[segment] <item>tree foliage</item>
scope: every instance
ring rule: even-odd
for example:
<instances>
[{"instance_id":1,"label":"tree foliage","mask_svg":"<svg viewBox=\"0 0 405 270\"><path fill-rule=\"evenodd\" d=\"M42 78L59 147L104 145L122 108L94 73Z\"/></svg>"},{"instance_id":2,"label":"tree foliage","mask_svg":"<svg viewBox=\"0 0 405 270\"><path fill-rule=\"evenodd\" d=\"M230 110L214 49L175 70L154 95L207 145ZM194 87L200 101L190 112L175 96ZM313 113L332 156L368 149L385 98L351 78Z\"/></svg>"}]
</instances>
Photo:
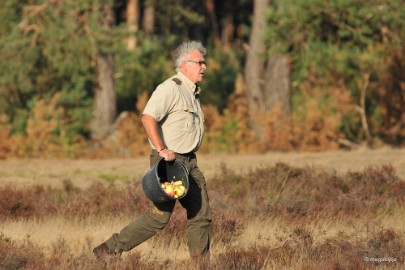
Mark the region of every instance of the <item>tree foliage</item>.
<instances>
[{"instance_id":1,"label":"tree foliage","mask_svg":"<svg viewBox=\"0 0 405 270\"><path fill-rule=\"evenodd\" d=\"M208 48L208 68L202 87L202 101L207 107L207 114L216 120L207 120L206 146L202 151L218 150L225 151L233 144L238 151L280 149L303 149L318 150L336 148L342 139L357 143L368 142L372 144L379 140L395 145L403 145L405 138L405 60L405 8L401 0L340 0L336 1L306 0L271 1L266 13L266 30L262 38L267 54L262 55L264 63L271 61L273 56L281 53L291 58L292 100L292 117L283 124L276 124L277 112L256 116L268 140L259 144L253 139L248 121L249 112L234 105L246 106L247 89L242 74L246 68L246 54L254 0L196 1L174 0L167 1L139 0L139 14L136 31L127 24L127 0L41 0L29 1L7 0L0 10L0 51L2 58L0 65L0 156L40 156L41 149L65 148L68 155L81 155L96 148L99 154L102 150L90 140L90 124L97 80L97 54L111 54L114 58L114 77L116 89L118 113L131 112L127 120L120 122L123 118L119 115L115 127L123 127L123 134L145 136L139 123L131 125L129 121L137 121L145 99L161 81L174 73L173 50L179 42L189 39L200 39ZM123 148L126 156L145 153L145 138L131 139L140 145L127 150L124 143L132 140L127 138L121 143L100 142L118 153ZM35 125L46 126L42 131L50 133L36 137L47 138L51 146L28 151L29 147L13 147L9 145L24 145L23 141L38 145L32 132ZM114 9L117 23L108 32L100 24L103 18L102 8L105 4ZM154 29L144 28L143 22L147 7L154 9ZM128 48L127 39L136 35L136 48ZM39 117L40 108L48 112ZM49 113L50 108L56 112L52 117ZM39 121L49 121L48 125Z\"/></svg>"},{"instance_id":2,"label":"tree foliage","mask_svg":"<svg viewBox=\"0 0 405 270\"><path fill-rule=\"evenodd\" d=\"M403 120L404 112L397 114L396 119L389 119L390 123L384 121L382 111L394 105L391 101L380 102L380 97L392 94L399 90L388 87L389 80L395 79L386 76L390 68L390 62L401 60L397 57L403 58L405 31L405 8L401 1L363 0L359 1L349 0L330 1L312 0L308 1L298 0L274 1L274 5L268 10L268 29L265 35L270 54L277 52L287 52L292 56L293 84L295 88L295 107L305 103L303 86L305 82L317 80L316 85L321 86L326 90L318 93L319 105L326 104L325 99L337 98L338 92L331 92L325 91L332 85L344 87L351 95L353 105L342 113L342 121L337 125L352 141L361 142L367 136L368 128L374 135L381 134L381 125L387 128L398 125ZM404 104L405 94L396 95ZM396 80L404 82L404 76L400 76ZM366 121L372 126L365 126Z\"/></svg>"},{"instance_id":3,"label":"tree foliage","mask_svg":"<svg viewBox=\"0 0 405 270\"><path fill-rule=\"evenodd\" d=\"M92 12L94 5L80 5L74 6L68 2L45 2L35 5L26 5L21 9L9 10L18 20L6 35L2 36L0 41L3 60L0 65L3 75L0 80L0 92L2 100L6 100L3 109L11 118L15 132L23 133L31 110L40 99L48 99L58 92L62 93L59 106L66 108L66 115L69 119L68 123L70 132L75 133L85 133L85 123L89 121L89 109L91 102L94 66L93 61L93 55L97 49L95 36L99 33L91 28L92 21L97 19Z\"/></svg>"}]
</instances>

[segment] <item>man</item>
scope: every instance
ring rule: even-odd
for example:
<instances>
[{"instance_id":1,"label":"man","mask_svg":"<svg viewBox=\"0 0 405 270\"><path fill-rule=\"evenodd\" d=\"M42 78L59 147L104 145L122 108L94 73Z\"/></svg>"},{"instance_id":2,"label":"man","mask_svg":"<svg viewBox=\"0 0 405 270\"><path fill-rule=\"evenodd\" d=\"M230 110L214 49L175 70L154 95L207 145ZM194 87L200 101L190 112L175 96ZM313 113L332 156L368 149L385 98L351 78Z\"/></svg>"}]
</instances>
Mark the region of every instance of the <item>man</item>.
<instances>
[{"instance_id":1,"label":"man","mask_svg":"<svg viewBox=\"0 0 405 270\"><path fill-rule=\"evenodd\" d=\"M199 88L196 84L203 80L206 64L204 57L206 50L200 42L192 41L182 43L177 49L174 58L177 74L166 80L156 88L143 111L142 122L148 136L152 149L150 157L150 166L152 167L162 158L167 161L179 160L183 162L189 171L189 188L186 196L179 200L180 204L187 210L187 236L190 255L194 258L207 258L209 253L211 237L211 213L205 179L197 164L197 159L195 153L200 147L204 133L204 119L199 100ZM120 254L124 251L128 251L145 241L154 235L168 223L176 202L172 200L161 204L152 204L149 210L124 228L118 233L113 234L107 241L96 247L93 251L97 257L107 254Z\"/></svg>"}]
</instances>

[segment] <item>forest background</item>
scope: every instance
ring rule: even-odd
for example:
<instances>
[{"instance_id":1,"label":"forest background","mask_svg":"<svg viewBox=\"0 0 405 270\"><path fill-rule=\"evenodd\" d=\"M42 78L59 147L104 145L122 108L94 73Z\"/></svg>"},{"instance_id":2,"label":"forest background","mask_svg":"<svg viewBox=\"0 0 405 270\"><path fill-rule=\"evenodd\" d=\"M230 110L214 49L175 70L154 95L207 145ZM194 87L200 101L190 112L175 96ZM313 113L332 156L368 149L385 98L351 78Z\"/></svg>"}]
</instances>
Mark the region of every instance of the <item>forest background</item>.
<instances>
[{"instance_id":1,"label":"forest background","mask_svg":"<svg viewBox=\"0 0 405 270\"><path fill-rule=\"evenodd\" d=\"M361 145L372 147L387 145L399 147L405 143L405 7L400 0L341 0L333 1L311 0L251 0L195 1L173 0L164 1L148 0L75 0L6 0L0 10L0 158L19 157L67 157L71 158L134 157L146 154L150 148L140 122L140 114L149 96L158 84L174 73L173 50L180 42L191 39L203 41L207 48L207 71L202 87L201 101L204 105L206 134L201 152L206 153L229 153L304 150L316 151L355 147Z\"/></svg>"}]
</instances>

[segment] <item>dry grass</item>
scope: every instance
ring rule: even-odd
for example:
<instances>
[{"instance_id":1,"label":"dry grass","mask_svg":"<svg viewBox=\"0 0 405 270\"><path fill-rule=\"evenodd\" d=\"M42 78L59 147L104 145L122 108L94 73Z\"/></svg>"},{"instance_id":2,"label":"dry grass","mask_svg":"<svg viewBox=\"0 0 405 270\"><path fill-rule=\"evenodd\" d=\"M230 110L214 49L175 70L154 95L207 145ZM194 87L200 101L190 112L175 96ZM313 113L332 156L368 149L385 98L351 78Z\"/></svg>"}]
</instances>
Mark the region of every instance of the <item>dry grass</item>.
<instances>
[{"instance_id":1,"label":"dry grass","mask_svg":"<svg viewBox=\"0 0 405 270\"><path fill-rule=\"evenodd\" d=\"M62 185L63 180L70 180L77 187L86 188L95 180L103 180L109 176L118 180L127 179L140 179L149 167L148 156L134 159L103 159L99 160L63 159L14 159L0 160L0 186L9 183L20 186L28 186L36 183L58 187ZM257 167L272 166L279 162L288 164L295 167L312 166L319 168L336 171L342 173L349 171L357 171L365 169L370 166L392 164L400 178L405 179L405 149L380 148L376 150L360 149L352 151L308 152L272 152L261 154L225 155L226 154L199 155L199 162L200 166L206 174L208 179L220 169L221 163L225 163L229 168L237 172L244 171Z\"/></svg>"},{"instance_id":2,"label":"dry grass","mask_svg":"<svg viewBox=\"0 0 405 270\"><path fill-rule=\"evenodd\" d=\"M201 166L208 176L208 184L214 215L214 230L210 269L403 269L405 254L405 227L402 222L405 211L405 180L398 172L404 161L399 156L402 150L384 150L365 152L308 153L294 154L269 153L261 156L229 157L201 157ZM148 203L137 180L148 169L147 158L141 161L127 160L5 160L0 162L0 269L199 269L188 257L185 235L185 215L182 207L177 207L172 219L166 228L153 238L118 258L100 262L93 258L91 249L145 210ZM370 258L381 262L369 262L364 258Z\"/></svg>"}]
</instances>

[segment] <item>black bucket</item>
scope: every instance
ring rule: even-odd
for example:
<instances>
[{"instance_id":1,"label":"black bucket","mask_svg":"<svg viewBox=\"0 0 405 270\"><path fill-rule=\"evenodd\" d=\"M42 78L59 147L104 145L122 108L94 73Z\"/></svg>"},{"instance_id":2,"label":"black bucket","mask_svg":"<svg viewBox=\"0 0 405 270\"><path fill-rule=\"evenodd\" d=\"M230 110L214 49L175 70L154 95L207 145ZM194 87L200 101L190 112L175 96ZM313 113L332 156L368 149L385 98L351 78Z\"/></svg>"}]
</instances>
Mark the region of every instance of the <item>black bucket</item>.
<instances>
[{"instance_id":1,"label":"black bucket","mask_svg":"<svg viewBox=\"0 0 405 270\"><path fill-rule=\"evenodd\" d=\"M177 198L180 199L184 197L187 193L189 186L188 170L182 162L177 160L171 161L166 161L162 159L145 174L142 180L142 184L143 190L148 199L150 199L153 203L158 204L166 202L172 200L177 200L176 198L168 196L161 186L162 183L165 182L177 181L182 180L186 190L182 196Z\"/></svg>"}]
</instances>

